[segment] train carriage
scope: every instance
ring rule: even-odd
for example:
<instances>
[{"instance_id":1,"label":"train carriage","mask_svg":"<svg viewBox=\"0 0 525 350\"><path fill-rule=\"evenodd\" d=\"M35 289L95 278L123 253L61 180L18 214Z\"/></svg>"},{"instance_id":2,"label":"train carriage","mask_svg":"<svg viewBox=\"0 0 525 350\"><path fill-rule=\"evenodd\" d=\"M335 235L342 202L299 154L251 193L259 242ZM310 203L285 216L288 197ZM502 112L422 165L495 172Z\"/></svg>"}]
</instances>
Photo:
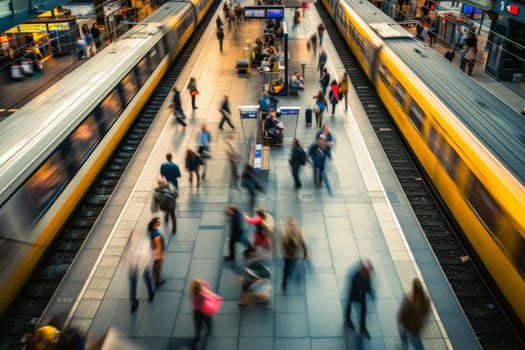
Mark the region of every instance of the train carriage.
<instances>
[{"instance_id":1,"label":"train carriage","mask_svg":"<svg viewBox=\"0 0 525 350\"><path fill-rule=\"evenodd\" d=\"M521 301L525 291L525 221L522 214L525 208L525 123L522 117L444 59L367 1L345 1L323 0L341 32L371 81L400 131L474 249L521 321L525 325L525 304Z\"/></svg>"},{"instance_id":2,"label":"train carriage","mask_svg":"<svg viewBox=\"0 0 525 350\"><path fill-rule=\"evenodd\" d=\"M5 312L10 302L27 279L45 251L98 174L111 154L140 111L177 54L182 48L214 1L208 0L196 0L197 7L187 2L168 2L147 19L137 25L120 38L48 89L0 124L0 149L4 150L0 158L0 261L2 268L0 275L0 314Z\"/></svg>"}]
</instances>

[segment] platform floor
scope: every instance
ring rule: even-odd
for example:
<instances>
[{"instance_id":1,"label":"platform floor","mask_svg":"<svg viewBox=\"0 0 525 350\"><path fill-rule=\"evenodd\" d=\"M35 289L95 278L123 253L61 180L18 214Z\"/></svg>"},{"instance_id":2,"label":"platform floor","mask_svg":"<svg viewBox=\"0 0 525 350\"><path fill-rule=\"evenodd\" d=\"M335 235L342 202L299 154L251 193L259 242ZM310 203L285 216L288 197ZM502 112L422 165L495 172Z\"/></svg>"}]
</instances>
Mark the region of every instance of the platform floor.
<instances>
[{"instance_id":1,"label":"platform floor","mask_svg":"<svg viewBox=\"0 0 525 350\"><path fill-rule=\"evenodd\" d=\"M397 329L396 316L402 298L414 277L422 278L432 298L432 314L422 335L426 349L476 349L480 347L397 181L356 95L351 91L348 113L340 103L334 118L324 117L336 139L332 162L328 162L327 172L334 195L313 187L311 166L302 168L303 189L295 191L288 163L291 135L287 135L285 147L271 149L271 163L264 193L257 198L257 205L266 207L278 222L293 213L303 228L310 253L311 268L303 279L290 281L286 294L279 288L283 264L279 248L271 257L270 266L273 272L274 292L272 307L239 308L241 259L233 266L221 260L227 249L227 228L226 205L233 202L248 212L248 195L230 188L230 172L224 148L224 137L231 134L241 147L244 159L249 157L238 113L234 113L235 131L218 131L219 108L223 95L229 95L232 109L236 111L238 105L256 104L264 78L254 70L248 75L239 76L234 69L236 60L242 56L242 48L261 34L261 23L253 21L244 23L239 31L231 31L226 24L225 52L219 52L214 26L210 25L176 84L183 92L183 103L190 122L185 131L168 120L168 99L96 226L40 322L44 325L53 315L68 314L68 322L89 331L89 335L102 335L110 328L120 335L123 349L188 349L194 332L188 286L193 277L205 278L224 299L223 307L213 319L215 331L206 341L206 349L400 349L401 344ZM213 137L207 179L200 188L190 187L185 170L179 182L181 196L177 205L178 232L176 236L166 236L168 244L161 275L168 281L158 289L154 301L149 304L144 284L139 280L140 306L135 314L130 312L127 252L130 235L146 236L146 224L152 216L150 209L151 192L159 175L159 168L167 152L172 152L176 163L183 168L186 147L196 148L197 132L205 122ZM361 257L369 257L375 268L373 282L377 299L369 302L367 320L371 341L343 327L343 318L348 292L348 272L356 267ZM306 61L306 90L297 97L282 97L280 106L310 107L313 95L318 89L318 74L313 56L308 56L305 43L320 20L313 7L296 31L290 33L290 71L299 70L301 62ZM330 41L326 38L326 48L329 55L328 69L334 78L342 76L343 68ZM200 94L197 98L198 109L191 115L190 97L184 90L190 76L196 77ZM306 126L301 112L296 135L306 146L314 142L315 128ZM292 12L287 10L287 22L291 23ZM170 228L163 223L162 229L166 234ZM354 323L358 316L353 307Z\"/></svg>"}]
</instances>

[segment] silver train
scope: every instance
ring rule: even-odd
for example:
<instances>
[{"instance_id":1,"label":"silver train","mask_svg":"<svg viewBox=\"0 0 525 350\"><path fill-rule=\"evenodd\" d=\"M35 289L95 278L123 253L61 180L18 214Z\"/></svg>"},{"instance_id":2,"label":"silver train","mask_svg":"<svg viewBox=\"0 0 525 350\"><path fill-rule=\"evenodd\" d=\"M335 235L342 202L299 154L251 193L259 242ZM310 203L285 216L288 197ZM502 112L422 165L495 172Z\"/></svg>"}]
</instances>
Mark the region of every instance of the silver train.
<instances>
[{"instance_id":1,"label":"silver train","mask_svg":"<svg viewBox=\"0 0 525 350\"><path fill-rule=\"evenodd\" d=\"M170 65L212 5L214 0L193 0L181 2L169 1L123 36L55 84L0 124L0 256L0 315L4 313L12 300L29 277L42 256L100 171L115 148L150 96Z\"/></svg>"}]
</instances>

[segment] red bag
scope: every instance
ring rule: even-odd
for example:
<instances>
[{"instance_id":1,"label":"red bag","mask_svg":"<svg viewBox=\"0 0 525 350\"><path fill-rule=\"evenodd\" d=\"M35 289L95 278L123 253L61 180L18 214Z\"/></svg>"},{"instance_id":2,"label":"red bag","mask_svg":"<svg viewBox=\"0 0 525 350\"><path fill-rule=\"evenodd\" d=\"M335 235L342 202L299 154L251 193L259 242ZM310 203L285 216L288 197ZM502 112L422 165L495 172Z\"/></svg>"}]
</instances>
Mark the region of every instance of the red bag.
<instances>
[{"instance_id":1,"label":"red bag","mask_svg":"<svg viewBox=\"0 0 525 350\"><path fill-rule=\"evenodd\" d=\"M202 307L200 311L206 315L211 316L217 313L221 306L223 299L222 297L216 294L207 288L204 288L201 293L203 300Z\"/></svg>"}]
</instances>

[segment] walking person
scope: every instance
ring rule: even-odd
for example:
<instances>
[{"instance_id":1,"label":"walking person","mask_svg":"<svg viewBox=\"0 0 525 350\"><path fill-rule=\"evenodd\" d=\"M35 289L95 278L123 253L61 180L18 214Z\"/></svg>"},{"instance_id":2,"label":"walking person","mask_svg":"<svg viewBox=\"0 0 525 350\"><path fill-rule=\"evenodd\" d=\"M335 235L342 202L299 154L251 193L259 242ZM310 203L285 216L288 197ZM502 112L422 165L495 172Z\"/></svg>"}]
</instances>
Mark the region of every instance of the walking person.
<instances>
[{"instance_id":1,"label":"walking person","mask_svg":"<svg viewBox=\"0 0 525 350\"><path fill-rule=\"evenodd\" d=\"M332 106L332 111L331 115L332 119L335 115L335 111L337 103L338 105L339 99L339 87L337 82L334 78L331 83L330 85L329 96L330 102Z\"/></svg>"},{"instance_id":2,"label":"walking person","mask_svg":"<svg viewBox=\"0 0 525 350\"><path fill-rule=\"evenodd\" d=\"M328 124L323 124L322 129L316 133L316 140L320 145L325 152L328 158L332 158L331 153L332 148L334 141L333 135L332 134L329 130L329 128Z\"/></svg>"},{"instance_id":3,"label":"walking person","mask_svg":"<svg viewBox=\"0 0 525 350\"><path fill-rule=\"evenodd\" d=\"M223 52L223 43L225 35L224 36L224 31L222 27L223 26L219 26L218 25L216 34L219 42L220 52ZM219 16L218 18L220 18Z\"/></svg>"},{"instance_id":4,"label":"walking person","mask_svg":"<svg viewBox=\"0 0 525 350\"><path fill-rule=\"evenodd\" d=\"M321 77L319 81L321 88L322 93L323 91L323 95L326 95L326 91L328 87L330 84L330 75L327 70L327 68L323 68L322 72L321 73Z\"/></svg>"},{"instance_id":5,"label":"walking person","mask_svg":"<svg viewBox=\"0 0 525 350\"><path fill-rule=\"evenodd\" d=\"M316 142L309 147L308 154L311 159L314 171L314 175L313 178L314 182L314 186L318 188L322 187L323 181L323 174L325 166L326 160L326 154L322 144L324 140L320 137L316 139Z\"/></svg>"},{"instance_id":6,"label":"walking person","mask_svg":"<svg viewBox=\"0 0 525 350\"><path fill-rule=\"evenodd\" d=\"M193 173L195 173L197 181L196 186L196 187L200 187L200 178L199 169L202 162L202 160L197 153L196 153L190 149L187 149L185 160L185 167L189 172L189 178L190 186L192 185L193 177Z\"/></svg>"},{"instance_id":7,"label":"walking person","mask_svg":"<svg viewBox=\"0 0 525 350\"><path fill-rule=\"evenodd\" d=\"M317 34L315 33L311 35L310 40L312 49L315 57L316 56L317 56L318 41Z\"/></svg>"},{"instance_id":8,"label":"walking person","mask_svg":"<svg viewBox=\"0 0 525 350\"><path fill-rule=\"evenodd\" d=\"M302 231L294 216L289 216L287 222L287 226L285 231L281 238L281 242L283 251L284 262L283 273L283 277L281 285L284 292L286 289L288 279L296 265L299 248L301 248L303 253L303 259L308 258L307 248L303 236Z\"/></svg>"},{"instance_id":9,"label":"walking person","mask_svg":"<svg viewBox=\"0 0 525 350\"><path fill-rule=\"evenodd\" d=\"M318 66L317 68L320 73L320 78L322 77L323 73L325 70L325 66L327 62L327 58L328 58L326 51L321 47L320 53L319 55ZM328 79L328 81L329 83L330 79ZM328 83L327 82L327 85L328 87Z\"/></svg>"},{"instance_id":10,"label":"walking person","mask_svg":"<svg viewBox=\"0 0 525 350\"><path fill-rule=\"evenodd\" d=\"M425 349L421 340L420 334L424 327L425 321L430 311L430 303L429 299L424 291L421 281L415 277L412 284L412 291L405 295L398 315L399 331L404 349L408 349L408 343L411 343L415 350L422 350Z\"/></svg>"},{"instance_id":11,"label":"walking person","mask_svg":"<svg viewBox=\"0 0 525 350\"><path fill-rule=\"evenodd\" d=\"M182 108L180 93L179 89L175 86L172 91L174 92L173 99L174 110L175 116L181 118L181 119L185 119L187 118Z\"/></svg>"},{"instance_id":12,"label":"walking person","mask_svg":"<svg viewBox=\"0 0 525 350\"><path fill-rule=\"evenodd\" d=\"M172 153L166 153L166 162L162 163L160 167L160 173L162 177L164 177L178 192L178 180L181 176L180 170L177 164L173 162L173 157Z\"/></svg>"},{"instance_id":13,"label":"walking person","mask_svg":"<svg viewBox=\"0 0 525 350\"><path fill-rule=\"evenodd\" d=\"M151 204L151 212L154 213L158 212L159 209L164 213L165 217L165 223L169 222L168 221L168 215L171 219L172 225L172 234L175 235L177 231L177 222L175 213L176 205L176 200L178 196L177 191L174 186L169 183L163 176L162 178L158 180L158 185L153 191L153 196Z\"/></svg>"},{"instance_id":14,"label":"walking person","mask_svg":"<svg viewBox=\"0 0 525 350\"><path fill-rule=\"evenodd\" d=\"M323 44L323 38L325 30L325 27L323 23L320 23L317 28L317 30L319 38L319 45L322 46Z\"/></svg>"},{"instance_id":15,"label":"walking person","mask_svg":"<svg viewBox=\"0 0 525 350\"><path fill-rule=\"evenodd\" d=\"M144 244L143 239L133 235L127 257L129 268L130 292L131 313L133 313L137 310L139 303L137 296L137 288L138 280L141 276L144 280L147 288L149 301L153 301L155 293L151 276L151 252L147 244Z\"/></svg>"},{"instance_id":16,"label":"walking person","mask_svg":"<svg viewBox=\"0 0 525 350\"><path fill-rule=\"evenodd\" d=\"M201 130L198 135L198 153L201 158L203 167L203 171L201 177L204 182L207 170L207 159L211 158L209 145L211 141L211 136L207 129L205 124L201 124Z\"/></svg>"},{"instance_id":17,"label":"walking person","mask_svg":"<svg viewBox=\"0 0 525 350\"><path fill-rule=\"evenodd\" d=\"M339 91L341 99L345 98L344 99L345 105L345 111L349 110L348 109L348 98L349 86L350 80L349 82L348 74L345 72L343 76L339 82Z\"/></svg>"},{"instance_id":18,"label":"walking person","mask_svg":"<svg viewBox=\"0 0 525 350\"><path fill-rule=\"evenodd\" d=\"M229 254L223 257L224 261L235 261L235 245L237 242L242 243L245 247L244 255L248 256L256 250L245 236L244 231L243 218L242 214L239 209L236 205L229 205L227 208L227 214L230 218L230 236L228 245L229 249Z\"/></svg>"},{"instance_id":19,"label":"walking person","mask_svg":"<svg viewBox=\"0 0 525 350\"><path fill-rule=\"evenodd\" d=\"M248 216L245 213L244 217L245 221L255 226L254 237L254 246L260 246L266 249L270 250L272 247L271 235L273 232L275 224L273 218L265 209L261 208L255 208L255 214L256 214L253 218Z\"/></svg>"},{"instance_id":20,"label":"walking person","mask_svg":"<svg viewBox=\"0 0 525 350\"><path fill-rule=\"evenodd\" d=\"M323 123L323 113L325 110L328 104L327 100L322 91L320 91L315 95L313 96L314 102L313 112L315 113L316 123L317 127L320 129Z\"/></svg>"},{"instance_id":21,"label":"walking person","mask_svg":"<svg viewBox=\"0 0 525 350\"><path fill-rule=\"evenodd\" d=\"M92 28L91 26L90 33L92 34L95 44L96 48L99 49L102 45L101 37L101 33L99 29L96 27L96 23L93 23Z\"/></svg>"},{"instance_id":22,"label":"walking person","mask_svg":"<svg viewBox=\"0 0 525 350\"><path fill-rule=\"evenodd\" d=\"M371 264L368 260L362 260L360 264L360 268L351 275L351 288L345 315L345 320L346 324L350 329L355 330L355 326L351 320L351 307L352 303L356 302L360 304L360 334L370 339L370 335L366 327L366 295L368 294L374 299L374 294L371 285L371 275L373 271L373 268Z\"/></svg>"},{"instance_id":23,"label":"walking person","mask_svg":"<svg viewBox=\"0 0 525 350\"><path fill-rule=\"evenodd\" d=\"M193 314L195 330L195 334L192 345L195 350L200 340L200 335L203 329L203 326L206 326L207 332L206 336L210 336L212 332L212 324L211 315L205 313L204 311L205 297L204 292L205 294L210 287L209 282L195 278L193 278L191 283L190 290L192 302Z\"/></svg>"},{"instance_id":24,"label":"walking person","mask_svg":"<svg viewBox=\"0 0 525 350\"><path fill-rule=\"evenodd\" d=\"M177 111L175 107L175 104L170 104L168 108L168 109L170 112L170 117L168 118L173 119L174 124L175 123L177 123L183 126L183 131L187 130L185 129L187 125L187 124L183 119L179 113Z\"/></svg>"},{"instance_id":25,"label":"walking person","mask_svg":"<svg viewBox=\"0 0 525 350\"><path fill-rule=\"evenodd\" d=\"M245 164L243 171L241 175L241 186L247 189L250 197L250 208L255 208L256 202L256 196L257 190L260 190L261 188L257 181L255 176L255 172L252 166L248 164Z\"/></svg>"},{"instance_id":26,"label":"walking person","mask_svg":"<svg viewBox=\"0 0 525 350\"><path fill-rule=\"evenodd\" d=\"M240 178L238 170L238 166L240 159L240 152L236 146L233 141L233 136L228 136L225 141L226 147L226 153L230 164L231 174L231 184L234 189L240 190L239 182Z\"/></svg>"},{"instance_id":27,"label":"walking person","mask_svg":"<svg viewBox=\"0 0 525 350\"><path fill-rule=\"evenodd\" d=\"M156 217L153 217L148 224L148 231L150 235L151 245L153 252L153 272L155 284L155 287L158 288L165 283L165 280L161 280L160 276L161 274L161 269L163 261L165 249L165 242L164 238L162 234L159 230L161 223L160 218Z\"/></svg>"},{"instance_id":28,"label":"walking person","mask_svg":"<svg viewBox=\"0 0 525 350\"><path fill-rule=\"evenodd\" d=\"M223 125L226 121L231 128L234 131L235 127L232 123L230 118L231 114L231 112L229 104L229 99L227 95L224 95L223 103L222 103L221 107L220 112L222 116L221 122L219 124L219 129L223 131Z\"/></svg>"},{"instance_id":29,"label":"walking person","mask_svg":"<svg viewBox=\"0 0 525 350\"><path fill-rule=\"evenodd\" d=\"M196 97L199 93L197 86L196 79L193 77L191 77L188 84L187 89L188 89L191 96L191 99L192 107L194 110L199 108L196 105Z\"/></svg>"},{"instance_id":30,"label":"walking person","mask_svg":"<svg viewBox=\"0 0 525 350\"><path fill-rule=\"evenodd\" d=\"M306 164L307 158L307 154L304 148L298 140L295 137L292 142L292 150L289 161L292 171L292 175L294 180L295 188L298 189L302 187L302 184L299 177L299 172L300 168Z\"/></svg>"}]
</instances>

